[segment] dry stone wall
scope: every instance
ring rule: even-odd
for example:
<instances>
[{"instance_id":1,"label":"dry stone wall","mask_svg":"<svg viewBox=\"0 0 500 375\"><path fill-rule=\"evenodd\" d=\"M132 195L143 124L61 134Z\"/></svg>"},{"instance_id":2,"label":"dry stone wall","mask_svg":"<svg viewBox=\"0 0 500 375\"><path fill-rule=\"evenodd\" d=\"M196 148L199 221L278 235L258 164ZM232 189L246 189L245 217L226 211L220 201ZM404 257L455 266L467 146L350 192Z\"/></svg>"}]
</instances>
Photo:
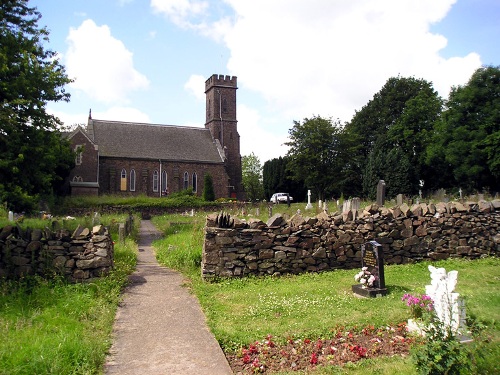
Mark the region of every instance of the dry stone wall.
<instances>
[{"instance_id":1,"label":"dry stone wall","mask_svg":"<svg viewBox=\"0 0 500 375\"><path fill-rule=\"evenodd\" d=\"M69 280L74 282L85 281L107 274L113 266L114 248L113 242L107 228L101 225L94 226L92 229L79 227L72 233L63 229L57 231L34 229L22 230L19 226L10 225L0 229L0 278L18 278L28 275L40 275L44 277L49 277L57 274L65 276Z\"/></svg>"},{"instance_id":2,"label":"dry stone wall","mask_svg":"<svg viewBox=\"0 0 500 375\"><path fill-rule=\"evenodd\" d=\"M386 264L402 264L428 260L440 260L455 257L474 259L486 256L498 256L500 252L500 201L459 203L417 204L410 207L405 204L391 208L379 207L374 204L361 211L356 210L333 215L323 212L314 217L305 217L298 213L287 220L279 214L272 217L265 223L257 219L241 220L235 218L233 228L218 228L216 215L208 215L202 257L202 276L206 279L216 277L240 277L248 275L276 275L358 268L361 263L361 245L373 239L382 245Z\"/></svg>"}]
</instances>

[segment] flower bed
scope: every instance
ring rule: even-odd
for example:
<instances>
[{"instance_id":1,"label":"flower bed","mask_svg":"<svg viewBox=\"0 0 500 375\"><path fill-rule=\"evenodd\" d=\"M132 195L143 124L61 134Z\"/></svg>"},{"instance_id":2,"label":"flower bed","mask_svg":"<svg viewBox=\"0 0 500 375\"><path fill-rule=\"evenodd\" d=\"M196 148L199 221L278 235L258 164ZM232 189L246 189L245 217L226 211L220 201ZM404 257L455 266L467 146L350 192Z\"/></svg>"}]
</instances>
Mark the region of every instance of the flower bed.
<instances>
[{"instance_id":1,"label":"flower bed","mask_svg":"<svg viewBox=\"0 0 500 375\"><path fill-rule=\"evenodd\" d=\"M385 327L377 329L371 325L359 330L347 330L340 328L335 331L332 338L326 339L288 339L286 344L278 345L271 336L267 336L265 340L256 342L240 349L236 354L225 354L233 371L240 374L265 373L269 374L282 371L304 371L311 370L318 366L333 365L341 366L349 362L354 362L368 358L373 358L381 356L407 355L411 344L415 339L408 334L405 322L395 327Z\"/></svg>"}]
</instances>

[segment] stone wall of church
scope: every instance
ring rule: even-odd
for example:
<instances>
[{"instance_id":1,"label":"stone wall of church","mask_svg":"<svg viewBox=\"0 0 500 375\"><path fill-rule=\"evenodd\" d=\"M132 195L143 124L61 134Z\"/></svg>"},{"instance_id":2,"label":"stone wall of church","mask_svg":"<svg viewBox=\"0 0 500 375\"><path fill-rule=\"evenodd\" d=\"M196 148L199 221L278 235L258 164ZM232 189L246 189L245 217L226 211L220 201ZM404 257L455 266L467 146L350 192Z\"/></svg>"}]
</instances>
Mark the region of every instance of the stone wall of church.
<instances>
[{"instance_id":1,"label":"stone wall of church","mask_svg":"<svg viewBox=\"0 0 500 375\"><path fill-rule=\"evenodd\" d=\"M75 151L76 146L82 146L82 153L80 163L75 165L73 169L70 173L69 180L72 181L75 176L80 177L82 182L97 182L97 173L98 153L94 146L85 135L81 132L77 132L71 140L72 147Z\"/></svg>"},{"instance_id":2,"label":"stone wall of church","mask_svg":"<svg viewBox=\"0 0 500 375\"><path fill-rule=\"evenodd\" d=\"M158 175L160 180L160 161L124 159L101 158L100 176L99 181L101 194L120 194L135 195L144 194L148 196L160 196L160 190L156 191L153 190L153 180L154 170L158 171ZM167 162L163 161L161 165L161 171L167 171L167 185L169 194L180 191L184 189L184 173L188 172L188 187L193 187L193 174L196 173L196 195L202 195L205 175L210 174L213 179L216 198L228 196L228 178L223 164ZM133 168L135 170L136 178L135 191L130 191L130 173ZM121 175L122 169L125 169L127 175L125 190L121 190Z\"/></svg>"}]
</instances>

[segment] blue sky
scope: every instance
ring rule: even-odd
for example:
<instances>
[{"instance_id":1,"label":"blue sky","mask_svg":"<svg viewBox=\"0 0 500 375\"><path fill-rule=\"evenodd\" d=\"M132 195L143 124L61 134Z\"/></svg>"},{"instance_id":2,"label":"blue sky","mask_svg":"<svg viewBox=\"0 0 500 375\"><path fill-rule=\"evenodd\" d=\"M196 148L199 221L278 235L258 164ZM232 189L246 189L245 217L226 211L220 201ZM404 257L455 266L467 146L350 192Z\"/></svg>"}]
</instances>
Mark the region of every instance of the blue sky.
<instances>
[{"instance_id":1,"label":"blue sky","mask_svg":"<svg viewBox=\"0 0 500 375\"><path fill-rule=\"evenodd\" d=\"M476 69L482 65L500 65L500 0L192 0L32 0L28 2L42 13L40 24L50 30L49 48L57 52L70 77L76 81L67 88L72 95L71 103L50 103L47 108L68 125L85 124L91 107L93 117L99 119L193 126L204 126L204 81L214 73L238 76L238 129L240 134L242 155L256 154L263 165L266 160L285 155L288 131L296 121L317 115L347 121L373 97L391 76L412 76L433 82L435 89L446 99L450 86L465 84Z\"/></svg>"}]
</instances>

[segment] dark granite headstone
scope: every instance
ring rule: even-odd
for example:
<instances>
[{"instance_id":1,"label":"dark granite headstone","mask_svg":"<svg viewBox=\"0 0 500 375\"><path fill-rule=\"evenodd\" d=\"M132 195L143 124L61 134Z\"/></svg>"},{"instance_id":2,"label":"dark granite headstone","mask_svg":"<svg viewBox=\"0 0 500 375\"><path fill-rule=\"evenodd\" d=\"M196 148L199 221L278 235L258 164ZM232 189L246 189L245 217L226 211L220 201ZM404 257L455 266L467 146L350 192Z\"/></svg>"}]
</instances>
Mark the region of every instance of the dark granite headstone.
<instances>
[{"instance_id":1,"label":"dark granite headstone","mask_svg":"<svg viewBox=\"0 0 500 375\"><path fill-rule=\"evenodd\" d=\"M376 277L371 287L364 287L361 284L352 286L353 292L364 297L377 297L387 295L387 290L385 286L384 266L382 245L375 241L370 241L361 246L362 255L361 262L361 267L367 267L367 271Z\"/></svg>"},{"instance_id":2,"label":"dark granite headstone","mask_svg":"<svg viewBox=\"0 0 500 375\"><path fill-rule=\"evenodd\" d=\"M386 186L385 181L380 179L377 185L376 200L377 205L382 206L383 206L385 202Z\"/></svg>"}]
</instances>

